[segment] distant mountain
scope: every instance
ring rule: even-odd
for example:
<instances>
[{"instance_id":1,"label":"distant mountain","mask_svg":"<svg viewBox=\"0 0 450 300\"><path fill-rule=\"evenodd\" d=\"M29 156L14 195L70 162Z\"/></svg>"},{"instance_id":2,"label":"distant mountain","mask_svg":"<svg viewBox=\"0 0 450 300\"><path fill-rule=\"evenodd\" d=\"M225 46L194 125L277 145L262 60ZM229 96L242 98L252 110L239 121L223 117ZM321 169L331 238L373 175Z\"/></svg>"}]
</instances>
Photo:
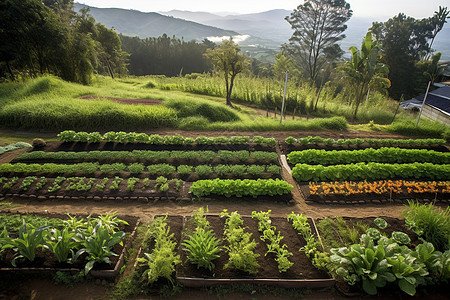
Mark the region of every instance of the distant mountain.
<instances>
[{"instance_id":1,"label":"distant mountain","mask_svg":"<svg viewBox=\"0 0 450 300\"><path fill-rule=\"evenodd\" d=\"M99 8L91 7L81 4L75 3L74 10L78 12L81 8L89 8L92 16L99 22L110 28L114 28L119 33L131 36L139 36L140 38L155 37L163 35L164 33L171 37L175 35L178 39L183 37L185 41L198 40L211 36L227 36L238 35L236 31L222 29L193 22L166 16L154 12L146 13L134 10L129 10L113 8Z\"/></svg>"},{"instance_id":2,"label":"distant mountain","mask_svg":"<svg viewBox=\"0 0 450 300\"><path fill-rule=\"evenodd\" d=\"M207 37L215 41L224 36L242 35L238 45L251 56L267 62L274 62L274 53L280 50L280 44L287 43L293 32L285 18L290 15L291 11L281 9L252 14L230 15L223 16L205 12L196 12L175 10L158 13L144 13L140 11L110 8L99 8L89 7L91 13L97 21L110 28L114 27L118 33L133 36L138 36L142 38L159 36L165 33L169 36L183 37L188 41L193 39L199 41ZM348 29L343 33L347 36L341 43L341 47L349 57L349 46L355 46L360 47L363 38L374 20L367 18L354 17L347 22ZM442 60L450 60L450 23L448 23L438 35L432 47L438 51L442 52ZM75 11L87 6L75 3Z\"/></svg>"},{"instance_id":3,"label":"distant mountain","mask_svg":"<svg viewBox=\"0 0 450 300\"><path fill-rule=\"evenodd\" d=\"M162 14L200 23L211 26L213 26L240 32L242 34L247 34L261 39L274 41L279 45L286 43L292 34L292 31L289 24L285 19L291 12L288 10L277 9L279 10L272 10L260 13L235 15L221 16L209 13L184 11L174 10L166 12L161 12Z\"/></svg>"}]
</instances>

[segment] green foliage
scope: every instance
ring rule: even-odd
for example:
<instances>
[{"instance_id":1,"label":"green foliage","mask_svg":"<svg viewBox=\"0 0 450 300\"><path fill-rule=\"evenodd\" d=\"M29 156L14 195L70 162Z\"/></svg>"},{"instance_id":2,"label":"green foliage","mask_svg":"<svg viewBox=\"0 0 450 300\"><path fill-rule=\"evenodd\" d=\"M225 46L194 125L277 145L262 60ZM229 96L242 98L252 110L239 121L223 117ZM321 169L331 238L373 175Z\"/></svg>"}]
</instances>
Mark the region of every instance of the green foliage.
<instances>
[{"instance_id":1,"label":"green foliage","mask_svg":"<svg viewBox=\"0 0 450 300\"><path fill-rule=\"evenodd\" d=\"M329 146L355 145L357 146L364 143L368 143L370 147L376 147L374 148L385 147L395 147L399 148L406 147L420 147L432 145L445 145L446 141L443 139L375 139L369 138L363 139L359 138L355 139L339 139L337 140L329 138L323 138L319 136L312 137L310 136L305 137L296 139L296 142L302 145L315 145L323 143ZM291 143L296 143L292 140L290 140Z\"/></svg>"},{"instance_id":2,"label":"green foliage","mask_svg":"<svg viewBox=\"0 0 450 300\"><path fill-rule=\"evenodd\" d=\"M450 165L446 164L418 163L400 164L387 164L370 162L366 164L361 163L327 166L317 165L297 164L292 170L292 175L298 182L311 181L332 181L355 180L367 180L390 179L398 178L405 179L422 179L443 180L447 179L450 171Z\"/></svg>"},{"instance_id":3,"label":"green foliage","mask_svg":"<svg viewBox=\"0 0 450 300\"><path fill-rule=\"evenodd\" d=\"M224 235L228 245L224 247L227 251L229 256L229 262L223 267L226 268L233 266L237 269L252 274L256 274L260 266L257 261L258 254L254 253L254 249L256 248L257 244L254 239L251 239L251 233L245 231L242 226L243 222L240 215L236 212L228 213L226 209L224 209L219 216L226 218L225 223Z\"/></svg>"},{"instance_id":4,"label":"green foliage","mask_svg":"<svg viewBox=\"0 0 450 300\"><path fill-rule=\"evenodd\" d=\"M428 242L432 243L436 249L441 251L450 250L450 207L443 210L431 204L422 204L413 201L409 201L408 204L409 205L408 209L404 211L405 220L408 226L417 234Z\"/></svg>"},{"instance_id":5,"label":"green foliage","mask_svg":"<svg viewBox=\"0 0 450 300\"><path fill-rule=\"evenodd\" d=\"M188 236L181 245L185 247L185 250L188 254L188 258L191 263L197 265L197 268L205 268L211 271L216 267L212 261L221 255L217 254L220 250L219 242L214 235L213 230L209 230L207 231L203 228L197 228L193 234Z\"/></svg>"},{"instance_id":6,"label":"green foliage","mask_svg":"<svg viewBox=\"0 0 450 300\"><path fill-rule=\"evenodd\" d=\"M162 176L160 176L156 178L156 181L155 188L157 188L162 192L164 192L168 191L169 188L168 179Z\"/></svg>"},{"instance_id":7,"label":"green foliage","mask_svg":"<svg viewBox=\"0 0 450 300\"><path fill-rule=\"evenodd\" d=\"M329 257L327 253L320 250L321 247L320 242L312 232L310 224L307 222L307 218L302 214L294 214L293 212L287 216L287 220L291 222L294 229L304 238L306 242L305 246L299 249L299 251L304 251L306 256L310 259L313 265L317 268L322 270L326 270L329 263Z\"/></svg>"},{"instance_id":8,"label":"green foliage","mask_svg":"<svg viewBox=\"0 0 450 300\"><path fill-rule=\"evenodd\" d=\"M167 224L166 219L168 217L159 217L154 219L148 228L147 239L152 239L155 245L151 253L144 252L144 258L138 258L138 262L147 268L142 275L146 277L149 284L153 284L160 278L165 278L173 284L172 274L175 270L176 265L181 262L179 255L176 255L176 243L172 241L174 233L170 234L170 228Z\"/></svg>"},{"instance_id":9,"label":"green foliage","mask_svg":"<svg viewBox=\"0 0 450 300\"><path fill-rule=\"evenodd\" d=\"M77 258L73 250L81 246L81 243L74 240L75 232L70 232L68 227L60 230L54 228L49 230L44 247L50 249L55 255L58 261L62 263L75 261ZM69 254L71 256L69 259Z\"/></svg>"},{"instance_id":10,"label":"green foliage","mask_svg":"<svg viewBox=\"0 0 450 300\"><path fill-rule=\"evenodd\" d=\"M23 220L23 224L19 229L19 236L16 238L11 238L6 235L8 234L2 234L3 245L2 248L12 248L18 253L11 262L13 266L16 266L16 260L21 258L25 258L30 261L34 261L37 248L42 248L44 245L44 239L48 232L48 226L45 226L37 228L29 224L26 224L25 220Z\"/></svg>"},{"instance_id":11,"label":"green foliage","mask_svg":"<svg viewBox=\"0 0 450 300\"><path fill-rule=\"evenodd\" d=\"M287 250L287 244L281 244L282 239L284 238L279 231L276 234L276 227L271 224L270 215L271 209L266 212L260 212L252 211L252 218L258 219L258 229L262 234L260 237L262 241L266 243L268 250L265 255L265 256L269 253L274 253L276 256L275 260L276 260L278 264L278 268L279 272L285 272L294 264L289 261L289 256L292 256L293 254Z\"/></svg>"},{"instance_id":12,"label":"green foliage","mask_svg":"<svg viewBox=\"0 0 450 300\"><path fill-rule=\"evenodd\" d=\"M88 274L93 267L95 263L106 263L111 264L110 256L117 256L117 254L113 252L113 248L115 244L121 243L125 235L126 234L122 231L115 232L111 235L107 227L103 226L102 221L98 221L98 222L92 229L87 232L82 232L77 234L77 241L81 242L82 248L74 255L77 257L86 252L88 256L86 258L87 262L84 269L85 274Z\"/></svg>"},{"instance_id":13,"label":"green foliage","mask_svg":"<svg viewBox=\"0 0 450 300\"><path fill-rule=\"evenodd\" d=\"M267 195L271 196L288 194L293 190L293 186L282 180L277 179L275 180L271 179L265 180L261 179L255 180L250 180L246 179L242 180L227 180L216 179L212 180L200 180L193 183L190 189L190 191L195 197L202 197L212 195L218 195L228 197L236 197L251 196L255 198L259 196Z\"/></svg>"},{"instance_id":14,"label":"green foliage","mask_svg":"<svg viewBox=\"0 0 450 300\"><path fill-rule=\"evenodd\" d=\"M127 191L133 192L135 187L135 184L139 182L140 179L138 178L132 177L127 179Z\"/></svg>"},{"instance_id":15,"label":"green foliage","mask_svg":"<svg viewBox=\"0 0 450 300\"><path fill-rule=\"evenodd\" d=\"M379 149L368 148L363 150L354 150L330 151L313 149L301 151L294 151L289 153L287 157L288 161L292 164L302 163L307 164L335 165L340 164L347 164L361 162L394 163L411 163L416 162L423 163L427 162L437 164L446 164L450 163L450 153L438 152L432 150L418 149L412 149L390 148L383 147Z\"/></svg>"},{"instance_id":16,"label":"green foliage","mask_svg":"<svg viewBox=\"0 0 450 300\"><path fill-rule=\"evenodd\" d=\"M21 190L26 191L31 184L35 181L37 177L35 176L30 176L25 178L24 178L19 188Z\"/></svg>"},{"instance_id":17,"label":"green foliage","mask_svg":"<svg viewBox=\"0 0 450 300\"><path fill-rule=\"evenodd\" d=\"M384 219L380 218L376 218L375 220L374 218L374 223L378 228L383 229L387 228L388 224Z\"/></svg>"}]
</instances>

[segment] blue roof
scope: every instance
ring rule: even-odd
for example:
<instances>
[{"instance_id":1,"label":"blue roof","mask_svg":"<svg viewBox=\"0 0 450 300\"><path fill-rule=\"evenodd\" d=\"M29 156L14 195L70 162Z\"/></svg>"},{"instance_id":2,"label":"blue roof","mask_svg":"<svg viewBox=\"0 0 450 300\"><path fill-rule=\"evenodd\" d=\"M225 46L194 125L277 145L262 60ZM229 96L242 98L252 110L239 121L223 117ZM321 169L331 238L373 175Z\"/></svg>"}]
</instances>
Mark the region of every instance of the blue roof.
<instances>
[{"instance_id":1,"label":"blue roof","mask_svg":"<svg viewBox=\"0 0 450 300\"><path fill-rule=\"evenodd\" d=\"M450 87L443 87L433 91L428 94L425 104L432 106L447 113L448 114L450 114ZM421 95L414 98L422 102L424 98L425 95Z\"/></svg>"},{"instance_id":2,"label":"blue roof","mask_svg":"<svg viewBox=\"0 0 450 300\"><path fill-rule=\"evenodd\" d=\"M436 95L448 98L450 101L450 88L449 86L445 86L435 90L429 93L430 94Z\"/></svg>"}]
</instances>

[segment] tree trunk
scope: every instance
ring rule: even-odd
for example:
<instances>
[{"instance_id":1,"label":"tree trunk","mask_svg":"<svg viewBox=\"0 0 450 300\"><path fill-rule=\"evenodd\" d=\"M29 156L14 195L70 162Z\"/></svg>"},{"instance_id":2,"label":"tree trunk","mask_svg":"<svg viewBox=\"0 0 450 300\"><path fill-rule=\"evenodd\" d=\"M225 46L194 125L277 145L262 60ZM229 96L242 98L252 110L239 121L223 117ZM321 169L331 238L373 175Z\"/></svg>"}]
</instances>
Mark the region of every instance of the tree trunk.
<instances>
[{"instance_id":1,"label":"tree trunk","mask_svg":"<svg viewBox=\"0 0 450 300\"><path fill-rule=\"evenodd\" d=\"M231 99L232 89L234 84L234 80L235 76L232 75L230 79L230 84L227 94L227 99L226 104L231 107L233 107L233 105L231 101Z\"/></svg>"},{"instance_id":2,"label":"tree trunk","mask_svg":"<svg viewBox=\"0 0 450 300\"><path fill-rule=\"evenodd\" d=\"M12 69L10 65L9 60L6 60L6 62L7 68L10 74L13 81L15 81L15 77L12 71Z\"/></svg>"},{"instance_id":3,"label":"tree trunk","mask_svg":"<svg viewBox=\"0 0 450 300\"><path fill-rule=\"evenodd\" d=\"M107 68L109 72L111 77L112 77L113 80L114 78L114 73L113 73L109 59L106 57L105 59L107 64Z\"/></svg>"},{"instance_id":4,"label":"tree trunk","mask_svg":"<svg viewBox=\"0 0 450 300\"><path fill-rule=\"evenodd\" d=\"M358 110L361 100L361 98L364 94L365 84L362 84L361 89L358 91L356 93L357 96L355 100L355 110L353 116L353 120L356 120L356 118Z\"/></svg>"}]
</instances>

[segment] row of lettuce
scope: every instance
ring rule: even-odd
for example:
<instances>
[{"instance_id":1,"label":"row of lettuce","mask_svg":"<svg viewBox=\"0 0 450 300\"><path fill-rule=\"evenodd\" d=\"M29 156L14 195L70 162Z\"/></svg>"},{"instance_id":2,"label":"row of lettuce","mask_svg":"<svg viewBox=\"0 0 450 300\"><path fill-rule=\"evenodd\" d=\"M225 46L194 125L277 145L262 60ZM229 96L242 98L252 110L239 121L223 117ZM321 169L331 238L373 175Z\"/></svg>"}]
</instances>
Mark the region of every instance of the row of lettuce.
<instances>
[{"instance_id":1,"label":"row of lettuce","mask_svg":"<svg viewBox=\"0 0 450 300\"><path fill-rule=\"evenodd\" d=\"M149 135L145 133L127 132L116 132L112 131L104 133L103 135L98 132L76 132L69 129L58 134L59 139L64 142L87 142L91 143L102 142L129 143L143 143L157 145L188 145L197 144L201 145L224 144L246 144L251 143L275 147L277 141L273 138L265 138L261 136L255 136L251 138L248 136L240 136L224 137L226 136L212 137L201 136L194 138L184 137L180 135L169 135L163 136L156 134Z\"/></svg>"},{"instance_id":2,"label":"row of lettuce","mask_svg":"<svg viewBox=\"0 0 450 300\"><path fill-rule=\"evenodd\" d=\"M106 177L102 179L81 177L67 177L59 176L55 178L51 178L34 176L29 176L22 179L15 177L8 178L4 177L0 177L0 191L5 194L17 185L17 192L24 193L29 190L36 194L43 190L44 193L53 193L59 191L76 191L83 195L83 192L102 193L120 190L128 192L143 191L167 192L171 187L174 192L179 192L181 187L186 184L180 179L168 179L162 175L153 180L146 178L129 177L125 179L117 176L113 178ZM199 198L211 196L234 197L251 197L256 198L260 196L276 196L289 195L294 187L283 180L275 179L259 179L255 180L247 179L242 180L218 179L210 180L198 180L192 183L189 189L194 198Z\"/></svg>"},{"instance_id":3,"label":"row of lettuce","mask_svg":"<svg viewBox=\"0 0 450 300\"><path fill-rule=\"evenodd\" d=\"M308 257L314 266L329 273L335 278L357 286L369 295L376 295L380 289L397 287L408 295L414 295L419 287L446 285L450 279L450 250L448 238L450 231L449 209L443 212L430 205L423 206L411 203L411 209L405 213L407 224L420 238L420 242L411 242L411 238L404 231L389 231L390 224L383 218L376 218L371 225L359 222L352 223L341 218L320 220L317 226L321 232L321 238L315 233L306 217L301 214L288 214L287 219L306 243L301 249L288 249L283 241L283 235L271 222L270 211L252 212L252 218L257 219L260 238L268 251L264 254L273 253L280 273L284 273L291 268L302 268L289 261L294 251L301 251ZM200 269L214 271L216 259L224 254L229 259L224 267L239 270L250 275L257 275L261 268L260 264L261 260L255 250L258 243L244 225L244 221L239 213L225 210L219 215L226 220L223 232L214 232L201 210L193 213L194 229L183 235L180 247L187 252L188 262ZM173 283L173 273L178 265L182 262L166 218L160 216L149 227L149 234L152 238L155 246L145 249L144 258L139 260L148 268L144 273L150 286L163 277ZM437 218L434 221L426 218L430 214ZM163 269L157 266L167 266ZM223 236L223 241L218 239Z\"/></svg>"},{"instance_id":4,"label":"row of lettuce","mask_svg":"<svg viewBox=\"0 0 450 300\"><path fill-rule=\"evenodd\" d=\"M371 181L385 179L415 179L448 180L450 177L450 154L447 152L439 152L431 150L419 149L411 149L389 148L383 147L379 149L370 148L361 150L334 150L330 151L313 149L300 151L293 151L288 154L287 158L291 165L294 165L292 171L292 175L298 182L311 181L326 181L367 180Z\"/></svg>"},{"instance_id":5,"label":"row of lettuce","mask_svg":"<svg viewBox=\"0 0 450 300\"><path fill-rule=\"evenodd\" d=\"M207 177L213 175L220 177L230 175L235 177L250 176L258 176L269 173L272 176L279 176L281 171L281 167L277 165L227 165L221 164L213 166L209 165L199 165L195 166L187 165L180 165L176 166L168 164L153 164L145 166L143 163L133 163L127 165L123 163L101 164L95 162L88 163L60 164L53 163L35 164L16 163L12 164L8 163L0 165L0 173L6 174L23 173L31 174L36 173L63 174L91 174L95 173L112 175L127 172L133 174L137 174L153 176L168 176L177 177L177 174L181 176L186 176L194 173L201 177Z\"/></svg>"},{"instance_id":6,"label":"row of lettuce","mask_svg":"<svg viewBox=\"0 0 450 300\"><path fill-rule=\"evenodd\" d=\"M285 143L289 145L300 145L305 146L310 145L343 146L360 146L367 143L367 146L376 148L381 147L410 147L433 146L441 146L446 144L446 141L443 139L383 139L365 138L343 139L324 138L319 136L314 136L316 137L309 136L301 138L295 138L291 136L285 139Z\"/></svg>"},{"instance_id":7,"label":"row of lettuce","mask_svg":"<svg viewBox=\"0 0 450 300\"><path fill-rule=\"evenodd\" d=\"M60 151L54 152L34 151L21 154L14 159L15 162L26 161L47 161L51 160L56 161L80 160L89 161L94 160L98 161L107 160L138 160L156 162L165 162L169 159L174 162L187 160L205 163L210 162L219 161L223 163L228 163L236 161L245 162L250 162L253 164L259 164L269 162L278 163L278 156L276 152L255 151L251 151L244 150L238 151L220 150L216 152L212 151L160 151L138 150L130 151L98 151L80 152Z\"/></svg>"}]
</instances>

